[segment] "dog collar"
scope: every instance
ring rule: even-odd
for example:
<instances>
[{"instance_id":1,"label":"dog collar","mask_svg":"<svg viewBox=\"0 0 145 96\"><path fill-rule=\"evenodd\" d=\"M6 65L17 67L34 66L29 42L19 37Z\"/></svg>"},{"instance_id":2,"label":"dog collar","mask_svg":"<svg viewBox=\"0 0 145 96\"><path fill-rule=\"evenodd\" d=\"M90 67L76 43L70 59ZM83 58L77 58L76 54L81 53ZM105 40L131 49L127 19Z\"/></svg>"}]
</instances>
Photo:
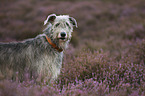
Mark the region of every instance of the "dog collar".
<instances>
[{"instance_id":1,"label":"dog collar","mask_svg":"<svg viewBox=\"0 0 145 96\"><path fill-rule=\"evenodd\" d=\"M49 39L47 35L46 34L46 38L49 44L55 49L59 52L62 52L63 50L63 49L56 46L57 45L53 43L50 38Z\"/></svg>"}]
</instances>

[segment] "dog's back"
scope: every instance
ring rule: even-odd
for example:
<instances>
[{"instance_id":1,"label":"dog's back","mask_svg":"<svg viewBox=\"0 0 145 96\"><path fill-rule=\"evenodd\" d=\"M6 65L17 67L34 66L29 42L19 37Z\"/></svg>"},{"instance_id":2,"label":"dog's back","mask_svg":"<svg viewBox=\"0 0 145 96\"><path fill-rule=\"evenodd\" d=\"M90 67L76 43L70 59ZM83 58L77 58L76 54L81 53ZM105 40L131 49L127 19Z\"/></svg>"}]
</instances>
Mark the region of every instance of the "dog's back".
<instances>
[{"instance_id":1,"label":"dog's back","mask_svg":"<svg viewBox=\"0 0 145 96\"><path fill-rule=\"evenodd\" d=\"M1 75L2 73L4 77L7 78L11 78L15 79L16 74L18 71L19 77L20 78L22 78L24 74L23 73L26 67L26 65L30 64L27 62L31 62L29 54L30 54L30 50L32 54L32 52L33 52L30 47L32 40L28 40L30 41L25 41L17 43L16 42L14 43L0 43L0 67Z\"/></svg>"}]
</instances>

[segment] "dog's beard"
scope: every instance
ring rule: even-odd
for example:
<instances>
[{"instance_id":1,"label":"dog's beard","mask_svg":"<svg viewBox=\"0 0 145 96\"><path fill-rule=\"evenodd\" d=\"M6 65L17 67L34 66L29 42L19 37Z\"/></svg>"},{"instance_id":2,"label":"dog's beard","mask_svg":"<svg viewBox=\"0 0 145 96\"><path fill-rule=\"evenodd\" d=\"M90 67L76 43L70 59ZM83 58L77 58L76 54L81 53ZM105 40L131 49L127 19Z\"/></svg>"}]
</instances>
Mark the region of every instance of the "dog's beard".
<instances>
[{"instance_id":1,"label":"dog's beard","mask_svg":"<svg viewBox=\"0 0 145 96\"><path fill-rule=\"evenodd\" d=\"M63 49L64 51L68 46L68 44L70 40L66 39L67 40L63 40L59 39L59 47Z\"/></svg>"},{"instance_id":2,"label":"dog's beard","mask_svg":"<svg viewBox=\"0 0 145 96\"><path fill-rule=\"evenodd\" d=\"M71 36L70 36L63 38L58 36L58 34L53 34L52 37L54 41L54 42L58 47L63 49L63 50L67 49L69 43L71 38Z\"/></svg>"}]
</instances>

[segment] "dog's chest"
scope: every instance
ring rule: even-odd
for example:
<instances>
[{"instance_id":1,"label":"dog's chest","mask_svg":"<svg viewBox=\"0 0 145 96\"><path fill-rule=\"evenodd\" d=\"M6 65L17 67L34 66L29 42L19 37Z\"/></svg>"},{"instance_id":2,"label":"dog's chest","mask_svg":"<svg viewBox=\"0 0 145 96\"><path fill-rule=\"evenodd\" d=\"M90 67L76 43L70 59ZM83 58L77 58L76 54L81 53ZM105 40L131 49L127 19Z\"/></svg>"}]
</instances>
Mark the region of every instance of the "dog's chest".
<instances>
[{"instance_id":1,"label":"dog's chest","mask_svg":"<svg viewBox=\"0 0 145 96\"><path fill-rule=\"evenodd\" d=\"M44 57L46 62L44 62L48 64L46 65L52 65L53 66L54 65L58 67L59 67L62 62L63 54L63 52L59 53L56 53L43 55L46 57Z\"/></svg>"},{"instance_id":2,"label":"dog's chest","mask_svg":"<svg viewBox=\"0 0 145 96\"><path fill-rule=\"evenodd\" d=\"M38 71L42 74L48 75L52 76L53 79L57 78L57 77L60 73L61 66L62 66L63 52L59 53L46 54L42 56L41 55L41 59L38 64L37 62L38 67L39 65L38 69L39 67Z\"/></svg>"}]
</instances>

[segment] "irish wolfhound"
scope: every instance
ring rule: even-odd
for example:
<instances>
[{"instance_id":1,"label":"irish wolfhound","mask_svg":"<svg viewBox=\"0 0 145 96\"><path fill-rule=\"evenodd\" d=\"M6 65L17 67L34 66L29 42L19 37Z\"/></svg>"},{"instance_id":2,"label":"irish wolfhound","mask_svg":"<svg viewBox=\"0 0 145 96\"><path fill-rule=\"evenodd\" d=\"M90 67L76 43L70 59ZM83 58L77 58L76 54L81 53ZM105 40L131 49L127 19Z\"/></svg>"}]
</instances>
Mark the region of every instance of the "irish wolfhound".
<instances>
[{"instance_id":1,"label":"irish wolfhound","mask_svg":"<svg viewBox=\"0 0 145 96\"><path fill-rule=\"evenodd\" d=\"M23 80L25 76L24 77L25 73L28 73L30 78L35 80L39 77L37 76L45 77L50 80L56 79L60 73L61 65L62 67L63 51L66 49L69 42L71 38L71 34L73 31L73 27L76 26L77 28L77 23L75 19L72 17L67 16L69 15L63 15L57 16L54 14L50 14L44 22L44 25L47 25L46 29L45 29L43 34L37 36L37 37L20 42L14 43L0 43L0 74L1 78L6 78L8 77L14 79L14 81L17 76L20 79L18 80Z\"/></svg>"}]
</instances>

